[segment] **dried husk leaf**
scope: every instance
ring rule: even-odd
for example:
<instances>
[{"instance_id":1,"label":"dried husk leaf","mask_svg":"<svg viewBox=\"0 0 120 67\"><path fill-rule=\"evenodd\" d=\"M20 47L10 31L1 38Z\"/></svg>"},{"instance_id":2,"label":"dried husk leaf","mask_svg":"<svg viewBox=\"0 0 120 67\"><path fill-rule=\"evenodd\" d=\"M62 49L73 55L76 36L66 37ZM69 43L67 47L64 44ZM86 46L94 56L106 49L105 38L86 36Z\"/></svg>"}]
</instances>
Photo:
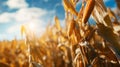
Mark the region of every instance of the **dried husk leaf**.
<instances>
[{"instance_id":1,"label":"dried husk leaf","mask_svg":"<svg viewBox=\"0 0 120 67\"><path fill-rule=\"evenodd\" d=\"M112 28L112 26L113 28L112 23L108 14L104 17L103 21L104 19L104 21L107 25L108 26Z\"/></svg>"},{"instance_id":2,"label":"dried husk leaf","mask_svg":"<svg viewBox=\"0 0 120 67\"><path fill-rule=\"evenodd\" d=\"M74 28L74 33L76 37L78 44L79 42L81 37L79 27L77 23L76 22L75 30Z\"/></svg>"},{"instance_id":3,"label":"dried husk leaf","mask_svg":"<svg viewBox=\"0 0 120 67\"><path fill-rule=\"evenodd\" d=\"M88 0L86 4L86 8L85 6L83 17L82 22L85 23L87 22L94 8L95 4L95 0Z\"/></svg>"},{"instance_id":4,"label":"dried husk leaf","mask_svg":"<svg viewBox=\"0 0 120 67\"><path fill-rule=\"evenodd\" d=\"M113 31L119 32L120 30L120 25L114 25L113 29L115 30ZM120 34L119 33L119 35L120 35Z\"/></svg>"},{"instance_id":5,"label":"dried husk leaf","mask_svg":"<svg viewBox=\"0 0 120 67\"><path fill-rule=\"evenodd\" d=\"M72 19L69 24L68 29L68 36L72 36L70 35L72 34L74 29L75 29L75 21L76 20Z\"/></svg>"},{"instance_id":6,"label":"dried husk leaf","mask_svg":"<svg viewBox=\"0 0 120 67\"><path fill-rule=\"evenodd\" d=\"M112 22L114 22L114 24L119 24L116 16L114 12L109 8L107 8L108 13Z\"/></svg>"},{"instance_id":7,"label":"dried husk leaf","mask_svg":"<svg viewBox=\"0 0 120 67\"><path fill-rule=\"evenodd\" d=\"M95 0L95 7L92 13L92 16L97 23L101 23L105 25L106 26L108 26L112 28L112 24L109 16L108 15L107 10L103 2L103 0ZM105 18L106 18L106 19L105 20Z\"/></svg>"},{"instance_id":8,"label":"dried husk leaf","mask_svg":"<svg viewBox=\"0 0 120 67\"><path fill-rule=\"evenodd\" d=\"M44 66L37 64L39 63L33 62L32 63L33 67L42 67Z\"/></svg>"},{"instance_id":9,"label":"dried husk leaf","mask_svg":"<svg viewBox=\"0 0 120 67\"><path fill-rule=\"evenodd\" d=\"M82 5L77 17L77 21L78 20L82 21L83 14L84 12L84 7L85 9L84 4L82 1Z\"/></svg>"},{"instance_id":10,"label":"dried husk leaf","mask_svg":"<svg viewBox=\"0 0 120 67\"><path fill-rule=\"evenodd\" d=\"M120 1L119 0L115 0L117 4L117 6L120 10Z\"/></svg>"},{"instance_id":11,"label":"dried husk leaf","mask_svg":"<svg viewBox=\"0 0 120 67\"><path fill-rule=\"evenodd\" d=\"M76 3L80 0L70 0L70 3L74 6L76 6Z\"/></svg>"},{"instance_id":12,"label":"dried husk leaf","mask_svg":"<svg viewBox=\"0 0 120 67\"><path fill-rule=\"evenodd\" d=\"M116 51L120 51L120 38L114 33L112 28L108 27L103 24L99 23L101 24L97 24L98 28L98 34L111 44L112 44L112 46L116 49L118 50ZM119 53L120 53L120 52L116 52Z\"/></svg>"},{"instance_id":13,"label":"dried husk leaf","mask_svg":"<svg viewBox=\"0 0 120 67\"><path fill-rule=\"evenodd\" d=\"M77 16L78 14L74 7L73 8L73 4L72 6L68 0L63 0L63 4L65 11L69 11L75 15Z\"/></svg>"},{"instance_id":14,"label":"dried husk leaf","mask_svg":"<svg viewBox=\"0 0 120 67\"><path fill-rule=\"evenodd\" d=\"M61 29L60 22L57 16L55 16L55 25L60 32Z\"/></svg>"}]
</instances>

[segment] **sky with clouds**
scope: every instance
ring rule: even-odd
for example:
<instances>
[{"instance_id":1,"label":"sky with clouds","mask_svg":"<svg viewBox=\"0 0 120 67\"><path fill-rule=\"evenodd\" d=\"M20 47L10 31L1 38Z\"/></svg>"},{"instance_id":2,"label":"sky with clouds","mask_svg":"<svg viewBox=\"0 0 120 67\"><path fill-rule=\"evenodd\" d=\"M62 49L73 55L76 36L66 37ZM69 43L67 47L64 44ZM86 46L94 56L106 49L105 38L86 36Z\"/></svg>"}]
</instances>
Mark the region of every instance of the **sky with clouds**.
<instances>
[{"instance_id":1,"label":"sky with clouds","mask_svg":"<svg viewBox=\"0 0 120 67\"><path fill-rule=\"evenodd\" d=\"M21 39L20 29L21 25L34 24L35 24L35 28L34 31L38 33L37 34L41 35L45 29L49 21L50 22L54 22L53 20L54 16L58 16L58 17L61 21L61 23L64 19L64 9L62 5L62 0L0 0L0 40L11 40L15 38L16 36L16 39ZM113 0L104 0L106 6L114 8L116 5L115 6L115 1ZM79 8L81 4L78 4L77 8L75 9L79 10L81 8Z\"/></svg>"}]
</instances>

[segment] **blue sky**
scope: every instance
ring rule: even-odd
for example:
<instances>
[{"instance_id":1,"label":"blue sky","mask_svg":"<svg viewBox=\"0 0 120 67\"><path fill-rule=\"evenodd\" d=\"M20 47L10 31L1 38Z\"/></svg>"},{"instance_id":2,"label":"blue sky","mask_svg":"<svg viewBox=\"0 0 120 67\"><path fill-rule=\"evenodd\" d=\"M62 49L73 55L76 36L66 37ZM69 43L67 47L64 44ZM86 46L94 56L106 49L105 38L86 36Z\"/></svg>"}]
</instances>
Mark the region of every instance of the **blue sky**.
<instances>
[{"instance_id":1,"label":"blue sky","mask_svg":"<svg viewBox=\"0 0 120 67\"><path fill-rule=\"evenodd\" d=\"M48 23L49 22L54 22L53 18L55 17L53 16L58 16L58 17L62 23L64 20L64 9L62 5L62 0L0 0L0 40L11 40L15 38L17 39L21 39L20 29L21 25L26 25L26 27L29 23L30 24L34 25L34 27L33 31L36 32L37 35L41 35L44 31L46 26ZM105 5L108 7L112 7L114 10L115 5L115 1L113 0L103 0L105 1ZM81 4L78 4L77 8L75 9L79 10Z\"/></svg>"}]
</instances>

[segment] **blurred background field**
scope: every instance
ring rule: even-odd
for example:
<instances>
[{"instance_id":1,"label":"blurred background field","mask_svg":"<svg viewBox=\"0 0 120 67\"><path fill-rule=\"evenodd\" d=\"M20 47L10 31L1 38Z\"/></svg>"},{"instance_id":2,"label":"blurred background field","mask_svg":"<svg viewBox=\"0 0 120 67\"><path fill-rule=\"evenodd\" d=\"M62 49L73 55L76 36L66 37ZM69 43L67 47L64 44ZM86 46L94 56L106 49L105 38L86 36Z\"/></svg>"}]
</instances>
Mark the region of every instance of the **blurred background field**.
<instances>
[{"instance_id":1,"label":"blurred background field","mask_svg":"<svg viewBox=\"0 0 120 67\"><path fill-rule=\"evenodd\" d=\"M119 67L120 65L120 1L118 0L0 0L0 67Z\"/></svg>"}]
</instances>

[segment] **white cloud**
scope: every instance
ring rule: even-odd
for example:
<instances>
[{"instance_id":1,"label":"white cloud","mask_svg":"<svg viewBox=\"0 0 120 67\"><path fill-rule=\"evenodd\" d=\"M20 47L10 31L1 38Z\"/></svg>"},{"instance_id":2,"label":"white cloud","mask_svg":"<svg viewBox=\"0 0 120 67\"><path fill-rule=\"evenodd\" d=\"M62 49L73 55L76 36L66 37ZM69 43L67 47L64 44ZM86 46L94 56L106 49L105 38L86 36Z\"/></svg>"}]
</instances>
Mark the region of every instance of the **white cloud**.
<instances>
[{"instance_id":1,"label":"white cloud","mask_svg":"<svg viewBox=\"0 0 120 67\"><path fill-rule=\"evenodd\" d=\"M8 28L4 33L4 37L1 37L2 40L3 39L14 39L14 38L16 35L19 39L20 37L20 29L21 25L25 25L26 26L30 24L31 23L35 24L35 28L33 30L37 33L35 34L40 36L44 31L46 27L44 26L48 25L46 23L50 21L53 17L55 14L55 10L51 11L48 11L40 8L34 7L28 8L28 4L24 1L26 0L9 0L4 4L8 5L8 7L12 9L17 9L15 8L19 9L15 12L9 13L10 12L5 12L1 14L0 15L0 23L8 23L8 25L10 21L10 23L12 22L17 24L14 24L9 27ZM0 36L2 36L3 34L0 34ZM49 0L45 0L46 2ZM8 36L9 35L11 36Z\"/></svg>"},{"instance_id":2,"label":"white cloud","mask_svg":"<svg viewBox=\"0 0 120 67\"><path fill-rule=\"evenodd\" d=\"M11 39L11 37L13 37L13 40L16 35L19 39L20 37L20 33L21 35L20 30L21 25L25 25L26 26L31 23L35 24L35 28L33 28L33 33L34 31L36 35L39 36L43 33L46 27L45 26L47 25L45 25L50 19L51 18L52 20L52 17L49 17L48 16L52 15L53 16L55 13L55 11L50 11L44 10L40 8L34 8L36 7L32 8L22 8L15 12L11 13L6 12L1 14L0 15L0 23L7 23L11 22L16 23L11 26L7 28L9 29L5 30L8 31L3 33L5 33L7 37ZM5 39L5 37L1 37L4 39ZM10 35L11 35L11 36L7 36ZM44 17L45 15L45 19ZM47 19L46 17L47 16Z\"/></svg>"},{"instance_id":3,"label":"white cloud","mask_svg":"<svg viewBox=\"0 0 120 67\"><path fill-rule=\"evenodd\" d=\"M16 12L12 13L5 12L5 13L0 14L0 23L13 22L13 21L16 22L24 23L34 20L42 20L40 18L45 15L51 15L55 13L55 11L49 11L38 8L34 8L36 7L32 8L24 8L20 9Z\"/></svg>"},{"instance_id":4,"label":"white cloud","mask_svg":"<svg viewBox=\"0 0 120 67\"><path fill-rule=\"evenodd\" d=\"M38 19L42 16L48 13L47 12L47 11L37 8L26 8L24 9L20 9L20 10L16 12L16 18L15 16L16 21L23 22L25 22L30 21L34 19ZM21 20L21 18L22 18L22 19Z\"/></svg>"},{"instance_id":5,"label":"white cloud","mask_svg":"<svg viewBox=\"0 0 120 67\"><path fill-rule=\"evenodd\" d=\"M0 40L6 39L7 38L5 34L0 34Z\"/></svg>"},{"instance_id":6,"label":"white cloud","mask_svg":"<svg viewBox=\"0 0 120 67\"><path fill-rule=\"evenodd\" d=\"M24 8L28 7L28 2L27 4L25 0L9 0L5 3L9 8L14 9Z\"/></svg>"},{"instance_id":7,"label":"white cloud","mask_svg":"<svg viewBox=\"0 0 120 67\"><path fill-rule=\"evenodd\" d=\"M35 19L36 20L33 20L27 23L23 23L15 24L11 26L6 30L6 35L7 33L6 37L8 35L12 35L9 37L13 36L13 39L15 35L16 36L19 38L21 37L21 25L24 25L28 33L28 34L32 32L34 32L34 34L38 37L42 35L45 30L46 27L45 26L43 23L43 20L39 20ZM32 26L32 27L29 26L33 25Z\"/></svg>"},{"instance_id":8,"label":"white cloud","mask_svg":"<svg viewBox=\"0 0 120 67\"><path fill-rule=\"evenodd\" d=\"M10 13L4 12L6 13L0 14L0 23L4 23L12 21L13 17L14 17L14 13Z\"/></svg>"},{"instance_id":9,"label":"white cloud","mask_svg":"<svg viewBox=\"0 0 120 67\"><path fill-rule=\"evenodd\" d=\"M18 25L13 25L7 29L7 32L8 34L15 33L15 32L20 30L20 24Z\"/></svg>"}]
</instances>

